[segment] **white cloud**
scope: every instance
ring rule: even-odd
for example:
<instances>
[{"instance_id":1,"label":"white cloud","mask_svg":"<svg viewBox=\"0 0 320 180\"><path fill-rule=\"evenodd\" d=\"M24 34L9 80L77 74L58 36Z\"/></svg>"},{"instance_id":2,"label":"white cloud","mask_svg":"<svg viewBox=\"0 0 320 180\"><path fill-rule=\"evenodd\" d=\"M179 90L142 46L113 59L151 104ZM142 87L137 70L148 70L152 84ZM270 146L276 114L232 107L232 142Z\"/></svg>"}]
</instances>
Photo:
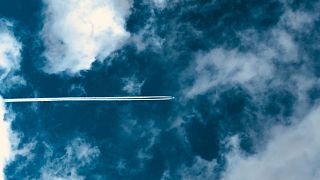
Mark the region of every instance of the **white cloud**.
<instances>
[{"instance_id":1,"label":"white cloud","mask_svg":"<svg viewBox=\"0 0 320 180\"><path fill-rule=\"evenodd\" d=\"M4 19L0 19L0 92L3 92L11 88L16 85L25 84L25 80L20 76L16 75L15 72L19 71L20 67L21 55L21 50L22 46L20 42L16 39L11 30L14 24ZM19 138L11 129L11 122L10 118L5 119L4 115L6 111L5 105L1 96L0 97L0 152L0 179L5 179L4 170L5 166L11 161L13 160L15 155L19 153L17 146L19 142ZM12 116L14 115L10 112L7 114Z\"/></svg>"},{"instance_id":2,"label":"white cloud","mask_svg":"<svg viewBox=\"0 0 320 180\"><path fill-rule=\"evenodd\" d=\"M252 155L242 152L237 141L233 151L226 154L227 160L227 165L226 170L223 174L223 180L266 180L275 179L292 180L307 179L313 180L320 179L320 146L319 135L320 119L320 106L313 106L309 101L309 91L313 88L319 86L319 80L308 68L313 60L305 56L304 50L297 41L298 37L312 29L314 22L320 16L309 13L287 9L280 21L275 27L268 31L264 32L253 30L238 33L242 43L240 48L229 49L223 48L215 48L208 52L204 53L198 53L195 62L186 73L189 78L191 74L194 81L193 85L185 91L187 98L192 98L200 94L209 93L214 94L213 88L221 89L224 85L240 85L246 89L252 96L252 103L259 109L269 91L276 91L284 88L292 93L296 101L292 104L293 108L293 112L289 118L292 125L288 127L265 128L263 137L265 141L261 141L259 136L259 142L253 145L257 153ZM275 126L267 124L273 120L269 118L282 118L280 117L265 117L258 109L258 112L248 112L257 115L257 123L261 120L270 127ZM211 98L213 102L216 99ZM207 164L208 167L213 164Z\"/></svg>"},{"instance_id":3,"label":"white cloud","mask_svg":"<svg viewBox=\"0 0 320 180\"><path fill-rule=\"evenodd\" d=\"M211 179L215 179L215 170L214 170L217 164L215 160L211 161L208 161L203 159L199 157L196 157L193 162L192 166L188 167L186 166L182 168L181 168L179 173L181 177L181 179L186 180L196 180Z\"/></svg>"},{"instance_id":4,"label":"white cloud","mask_svg":"<svg viewBox=\"0 0 320 180\"><path fill-rule=\"evenodd\" d=\"M138 163L134 168L130 169L129 170L126 166L126 159L119 159L119 161L117 167L118 170L121 171L124 169L128 172L125 173L132 173L140 171L144 169L147 161L153 158L153 154L152 149L153 149L155 144L158 142L161 131L157 126L156 128L155 121L153 120L149 120L149 121L145 123L141 123L138 119L133 119L130 114L131 114L130 109L127 109L126 112L121 120L121 128L122 128L121 132L124 133L125 137L126 137L134 141L138 141L141 142L138 149L134 149L132 150L136 155L135 157Z\"/></svg>"},{"instance_id":5,"label":"white cloud","mask_svg":"<svg viewBox=\"0 0 320 180\"><path fill-rule=\"evenodd\" d=\"M196 60L195 71L196 79L192 88L187 90L187 96L191 97L198 94L201 94L209 90L213 87L217 85L234 83L247 84L254 80L255 80L255 83L263 82L268 79L272 77L273 69L272 65L270 63L270 55L261 54L257 55L253 53L244 53L234 50L228 50L217 48L204 55L202 54L198 55Z\"/></svg>"},{"instance_id":6,"label":"white cloud","mask_svg":"<svg viewBox=\"0 0 320 180\"><path fill-rule=\"evenodd\" d=\"M1 138L0 145L0 179L3 180L4 180L4 171L3 173L6 164L8 163L12 155L11 145L9 139L10 141L10 123L4 120L5 107L4 104L3 100L0 96L0 140Z\"/></svg>"},{"instance_id":7,"label":"white cloud","mask_svg":"<svg viewBox=\"0 0 320 180\"><path fill-rule=\"evenodd\" d=\"M72 73L76 73L82 70L86 70L90 69L92 63L97 60L102 60L119 48L127 39L129 35L125 28L126 18L130 13L130 9L132 5L131 0L84 0L80 1L76 0L69 0L65 1L61 0L44 0L47 5L47 8L45 12L45 22L41 34L45 44L46 49L43 55L47 58L47 63L44 70L49 73L57 73L65 71Z\"/></svg>"},{"instance_id":8,"label":"white cloud","mask_svg":"<svg viewBox=\"0 0 320 180\"><path fill-rule=\"evenodd\" d=\"M70 94L81 96L86 96L87 94L87 93L84 86L83 86L79 84L73 84L70 86L69 93Z\"/></svg>"},{"instance_id":9,"label":"white cloud","mask_svg":"<svg viewBox=\"0 0 320 180\"><path fill-rule=\"evenodd\" d=\"M66 152L63 156L56 158L55 157L51 146L47 145L48 152L46 156L46 162L45 166L41 170L41 179L48 179L57 180L68 179L73 180L86 179L78 173L79 168L88 167L92 166L93 161L100 155L100 151L98 147L90 144L83 138L76 138L70 142L70 144L65 147L65 152Z\"/></svg>"},{"instance_id":10,"label":"white cloud","mask_svg":"<svg viewBox=\"0 0 320 180\"><path fill-rule=\"evenodd\" d=\"M162 8L161 9L165 8L168 2L166 1L168 0L153 0L154 5L158 8Z\"/></svg>"},{"instance_id":11,"label":"white cloud","mask_svg":"<svg viewBox=\"0 0 320 180\"><path fill-rule=\"evenodd\" d=\"M281 57L282 61L297 61L298 59L298 48L296 44L293 39L292 35L286 31L281 29L280 29L277 28L272 31L272 38L273 38L270 43L271 44L273 44L273 51L277 51L278 53L279 54L275 54L280 58Z\"/></svg>"},{"instance_id":12,"label":"white cloud","mask_svg":"<svg viewBox=\"0 0 320 180\"><path fill-rule=\"evenodd\" d=\"M229 49L219 47L215 48L208 52L200 52L196 55L195 63L191 65L190 70L187 76L191 74L195 77L193 86L186 89L185 94L189 99L197 95L205 93L209 91L216 86L230 84L239 84L246 88L252 92L272 87L269 80L276 80L283 76L281 73L290 69L280 69L276 66L280 64L290 67L288 63L297 63L305 60L302 53L305 51L299 47L299 43L296 42L296 35L302 32L307 32L313 27L314 21L319 17L313 13L309 13L297 10L297 12L287 8L277 25L269 31L263 32L257 31L253 29L249 29L238 33L242 46L247 48L240 50L239 48ZM296 69L288 81L279 83L287 85L293 82L291 80L298 76L305 77L308 73L307 69L302 70L308 62L304 62L300 69Z\"/></svg>"},{"instance_id":13,"label":"white cloud","mask_svg":"<svg viewBox=\"0 0 320 180\"><path fill-rule=\"evenodd\" d=\"M127 78L123 78L122 81L124 85L122 89L124 91L131 95L140 95L141 93L141 87L143 86L144 82L145 81L139 81L134 75L133 77Z\"/></svg>"},{"instance_id":14,"label":"white cloud","mask_svg":"<svg viewBox=\"0 0 320 180\"><path fill-rule=\"evenodd\" d=\"M14 25L12 23L6 20L2 19L0 19L0 91L3 91L10 88L12 86L21 84L25 84L25 82L23 78L14 74L14 73L20 69L21 55L21 51L22 47L21 43L17 40L11 31L12 26Z\"/></svg>"},{"instance_id":15,"label":"white cloud","mask_svg":"<svg viewBox=\"0 0 320 180\"><path fill-rule=\"evenodd\" d=\"M14 160L17 155L27 158L29 162L34 156L31 152L31 150L35 147L36 143L37 142L32 142L22 145L24 146L19 147L20 143L20 136L21 135L16 132L12 131L11 126L12 121L15 119L15 113L13 112L9 109L7 109L1 96L0 97L0 140L1 138L0 145L0 180L5 180L4 169L10 162L14 161ZM19 171L22 167L26 165L27 164L22 164L18 166L16 170ZM6 113L6 117L4 116Z\"/></svg>"},{"instance_id":16,"label":"white cloud","mask_svg":"<svg viewBox=\"0 0 320 180\"><path fill-rule=\"evenodd\" d=\"M313 24L314 20L316 20L317 16L318 15L314 14L297 10L298 11L287 10L283 16L282 15L281 22L282 24L294 30L300 31L304 31L309 29L312 24Z\"/></svg>"},{"instance_id":17,"label":"white cloud","mask_svg":"<svg viewBox=\"0 0 320 180\"><path fill-rule=\"evenodd\" d=\"M133 44L134 43L138 51L142 51L146 49L147 47L152 49L156 51L163 48L163 44L165 40L158 35L157 34L155 29L156 23L155 14L152 12L151 16L149 18L146 23L146 24L143 29L142 29L138 32L136 34L132 34L130 40ZM151 2L149 1L145 4L149 4Z\"/></svg>"},{"instance_id":18,"label":"white cloud","mask_svg":"<svg viewBox=\"0 0 320 180\"><path fill-rule=\"evenodd\" d=\"M156 50L163 48L164 39L160 38L159 36L155 34L154 29L151 27L153 22L152 21L152 17L150 21L142 30L141 30L136 34L132 35L131 39L130 39L132 43L134 43L138 51L142 51L146 49L147 47Z\"/></svg>"},{"instance_id":19,"label":"white cloud","mask_svg":"<svg viewBox=\"0 0 320 180\"><path fill-rule=\"evenodd\" d=\"M255 179L264 180L276 179L289 180L302 180L300 179L316 180L320 179L320 142L319 138L320 134L319 130L320 124L320 107L317 107L308 114L300 123L287 127L280 127L275 129L273 133L273 137L262 151L254 155L248 157L244 155L236 148L236 150L228 155L228 164L226 172L225 171L223 180L257 180Z\"/></svg>"}]
</instances>

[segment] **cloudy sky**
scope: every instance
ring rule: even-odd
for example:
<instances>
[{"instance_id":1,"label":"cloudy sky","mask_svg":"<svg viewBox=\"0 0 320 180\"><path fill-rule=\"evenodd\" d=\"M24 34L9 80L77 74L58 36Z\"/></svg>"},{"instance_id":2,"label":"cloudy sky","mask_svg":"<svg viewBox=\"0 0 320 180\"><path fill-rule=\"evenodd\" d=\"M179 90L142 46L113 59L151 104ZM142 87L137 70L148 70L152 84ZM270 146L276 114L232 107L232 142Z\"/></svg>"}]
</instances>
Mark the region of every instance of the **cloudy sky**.
<instances>
[{"instance_id":1,"label":"cloudy sky","mask_svg":"<svg viewBox=\"0 0 320 180\"><path fill-rule=\"evenodd\" d=\"M265 1L243 0L236 1L216 0L0 0L0 179L43 179L47 180L110 179L123 179L246 180L316 180L320 179L320 14L320 1L276 0ZM75 102L28 103L12 104L3 102L3 98L82 96L145 96L149 95L168 95L177 97L173 101L145 102Z\"/></svg>"}]
</instances>

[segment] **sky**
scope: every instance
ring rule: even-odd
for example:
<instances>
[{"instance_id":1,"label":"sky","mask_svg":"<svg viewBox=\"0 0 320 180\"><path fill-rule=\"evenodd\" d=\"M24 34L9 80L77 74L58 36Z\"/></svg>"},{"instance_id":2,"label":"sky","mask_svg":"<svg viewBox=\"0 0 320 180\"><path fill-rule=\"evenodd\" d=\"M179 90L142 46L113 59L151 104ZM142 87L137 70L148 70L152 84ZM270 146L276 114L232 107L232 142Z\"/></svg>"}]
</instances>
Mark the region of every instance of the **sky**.
<instances>
[{"instance_id":1,"label":"sky","mask_svg":"<svg viewBox=\"0 0 320 180\"><path fill-rule=\"evenodd\" d=\"M290 180L320 180L320 78L320 13L320 1L278 0L263 1L245 0L230 1L224 0L25 0L0 0L0 180L22 179L69 180L103 179L220 180L271 180L275 179ZM72 96L175 96L173 101L100 102L58 102L4 103L3 98L64 97Z\"/></svg>"}]
</instances>

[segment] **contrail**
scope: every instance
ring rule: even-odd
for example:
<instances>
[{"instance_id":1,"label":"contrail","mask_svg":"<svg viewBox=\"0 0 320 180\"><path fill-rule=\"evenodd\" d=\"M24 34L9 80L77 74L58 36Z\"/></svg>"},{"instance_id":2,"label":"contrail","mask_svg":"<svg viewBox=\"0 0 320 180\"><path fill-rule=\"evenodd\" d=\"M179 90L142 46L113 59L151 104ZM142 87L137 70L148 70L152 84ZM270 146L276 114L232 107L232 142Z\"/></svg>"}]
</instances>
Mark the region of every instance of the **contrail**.
<instances>
[{"instance_id":1,"label":"contrail","mask_svg":"<svg viewBox=\"0 0 320 180\"><path fill-rule=\"evenodd\" d=\"M65 97L45 98L22 98L4 99L5 104L6 103L14 103L33 102L52 102L71 101L162 101L171 100L175 98L172 96L125 96L123 97Z\"/></svg>"}]
</instances>

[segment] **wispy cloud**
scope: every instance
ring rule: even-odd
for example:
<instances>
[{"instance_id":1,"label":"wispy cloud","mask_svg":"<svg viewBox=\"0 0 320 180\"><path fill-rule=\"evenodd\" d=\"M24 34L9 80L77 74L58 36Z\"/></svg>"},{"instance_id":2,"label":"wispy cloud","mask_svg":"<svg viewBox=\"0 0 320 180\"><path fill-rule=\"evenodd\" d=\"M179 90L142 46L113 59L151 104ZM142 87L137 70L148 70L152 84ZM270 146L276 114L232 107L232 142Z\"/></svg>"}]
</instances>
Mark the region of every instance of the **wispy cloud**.
<instances>
[{"instance_id":1,"label":"wispy cloud","mask_svg":"<svg viewBox=\"0 0 320 180\"><path fill-rule=\"evenodd\" d=\"M320 112L318 103L310 103L310 91L314 88L319 86L319 78L312 69L315 59L307 53L303 39L307 36L318 37L318 32L312 32L316 23L319 19L319 15L311 11L307 12L298 9L294 10L285 5L285 11L278 22L273 28L263 31L255 29L248 29L236 32L241 42L238 47L231 47L217 46L209 51L196 53L195 60L191 65L183 78L188 77L193 83L184 90L185 99L194 99L200 95L204 96L214 105L216 101L223 100L219 95L226 89L234 87L241 87L250 97L248 104L253 105L255 109L244 109L246 115L241 115L245 122L244 127L235 137L239 137L237 141L233 143L233 152L223 154L226 158L226 169L221 179L228 180L236 179L241 180L250 180L259 179L263 180L274 179L296 180L301 179L319 179L319 158L318 124ZM273 92L280 91L285 88L295 101L291 103L281 105L277 104L278 98L271 98L267 96ZM292 106L292 112L284 116L275 114L266 113L266 104L273 107L279 106L279 110ZM252 139L254 152L250 153L243 149L243 140L241 135L247 134ZM291 125L285 126L277 125L273 122L281 121L287 117ZM216 160L214 159L205 166L209 167L216 164ZM255 127L248 127L253 116ZM219 117L213 120L224 121L225 117ZM259 137L254 131L259 127ZM221 107L217 104L217 113ZM229 113L222 116L231 117ZM319 46L313 48L319 51ZM220 164L215 167L225 167ZM221 148L224 145L221 139ZM231 122L237 123L238 119ZM205 176L205 172L199 174Z\"/></svg>"},{"instance_id":2,"label":"wispy cloud","mask_svg":"<svg viewBox=\"0 0 320 180\"><path fill-rule=\"evenodd\" d=\"M163 7L164 9L167 4L168 3L167 0L153 0L154 5L158 8L161 8L162 9Z\"/></svg>"},{"instance_id":3,"label":"wispy cloud","mask_svg":"<svg viewBox=\"0 0 320 180\"><path fill-rule=\"evenodd\" d=\"M25 83L24 79L20 76L19 76L14 73L20 69L21 55L22 44L17 40L12 31L13 23L4 19L0 19L0 91L2 92L8 89L13 86L21 84L25 84Z\"/></svg>"},{"instance_id":4,"label":"wispy cloud","mask_svg":"<svg viewBox=\"0 0 320 180\"><path fill-rule=\"evenodd\" d=\"M122 45L130 35L125 28L126 18L130 13L130 9L132 5L131 0L122 0L118 1L110 0L105 1L101 0L85 0L81 1L71 0L64 1L58 0L44 0L47 6L45 13L45 20L43 28L41 32L41 37L43 38L46 50L45 49L44 55L47 59L47 63L44 70L49 73L57 73L61 72L76 73L82 70L86 70L90 69L92 63L97 60L101 61Z\"/></svg>"},{"instance_id":5,"label":"wispy cloud","mask_svg":"<svg viewBox=\"0 0 320 180\"><path fill-rule=\"evenodd\" d=\"M4 19L0 19L0 92L3 92L9 89L18 84L24 84L24 79L14 73L20 69L21 53L22 44L16 39L11 30L14 24ZM0 179L5 179L4 170L6 164L13 160L15 154L13 146L17 144L19 140L15 134L11 130L11 121L5 120L5 116L6 110L4 102L0 95L0 139L1 137L0 146Z\"/></svg>"},{"instance_id":6,"label":"wispy cloud","mask_svg":"<svg viewBox=\"0 0 320 180\"><path fill-rule=\"evenodd\" d=\"M189 75L194 76L194 82L192 87L186 90L187 97L193 97L211 90L215 87L223 85L231 85L239 84L250 90L256 91L265 87L267 81L274 80L278 80L283 77L281 73L287 71L293 74L292 79L297 76L306 76L308 73L300 71L309 63L304 61L305 59L301 53L301 49L295 39L295 34L306 32L311 28L315 19L314 15L306 13L300 11L294 12L287 10L277 25L269 31L265 32L257 31L253 29L249 29L238 33L242 47L233 49L220 47L215 48L208 52L201 52L197 53L195 61L190 68ZM287 64L289 67L295 63L304 63L296 68L296 72L291 72L286 69L280 69L277 65L283 65ZM299 16L305 16L304 22L300 17L297 21L292 20ZM281 82L281 84L289 84L289 82Z\"/></svg>"},{"instance_id":7,"label":"wispy cloud","mask_svg":"<svg viewBox=\"0 0 320 180\"><path fill-rule=\"evenodd\" d=\"M49 151L45 158L46 163L41 170L41 179L70 179L74 180L79 179L85 179L85 177L79 173L79 168L92 168L93 161L100 155L100 151L98 147L88 143L85 139L81 138L74 138L65 148L65 153L62 157L57 157L53 154L52 147L48 145L46 146L52 151Z\"/></svg>"},{"instance_id":8,"label":"wispy cloud","mask_svg":"<svg viewBox=\"0 0 320 180\"><path fill-rule=\"evenodd\" d=\"M195 71L193 75L195 75L195 79L194 84L191 89L186 90L187 97L192 97L210 91L214 87L219 85L234 84L242 84L249 85L253 81L255 83L262 82L271 78L273 73L273 68L270 61L271 59L270 54L255 54L251 52L244 53L236 50L226 50L221 48L217 48L205 54L199 54L196 60Z\"/></svg>"},{"instance_id":9,"label":"wispy cloud","mask_svg":"<svg viewBox=\"0 0 320 180\"><path fill-rule=\"evenodd\" d=\"M141 89L144 84L144 81L139 81L139 79L138 79L134 76L133 76L129 78L123 78L122 80L123 86L122 90L126 92L131 95L140 95L141 93Z\"/></svg>"},{"instance_id":10,"label":"wispy cloud","mask_svg":"<svg viewBox=\"0 0 320 180\"><path fill-rule=\"evenodd\" d=\"M195 157L194 160L194 161L191 167L184 167L179 170L180 171L179 174L180 174L182 179L186 180L190 180L192 179L196 180L211 179L215 179L216 174L215 173L215 168L217 164L215 161L210 162L199 157Z\"/></svg>"}]
</instances>

